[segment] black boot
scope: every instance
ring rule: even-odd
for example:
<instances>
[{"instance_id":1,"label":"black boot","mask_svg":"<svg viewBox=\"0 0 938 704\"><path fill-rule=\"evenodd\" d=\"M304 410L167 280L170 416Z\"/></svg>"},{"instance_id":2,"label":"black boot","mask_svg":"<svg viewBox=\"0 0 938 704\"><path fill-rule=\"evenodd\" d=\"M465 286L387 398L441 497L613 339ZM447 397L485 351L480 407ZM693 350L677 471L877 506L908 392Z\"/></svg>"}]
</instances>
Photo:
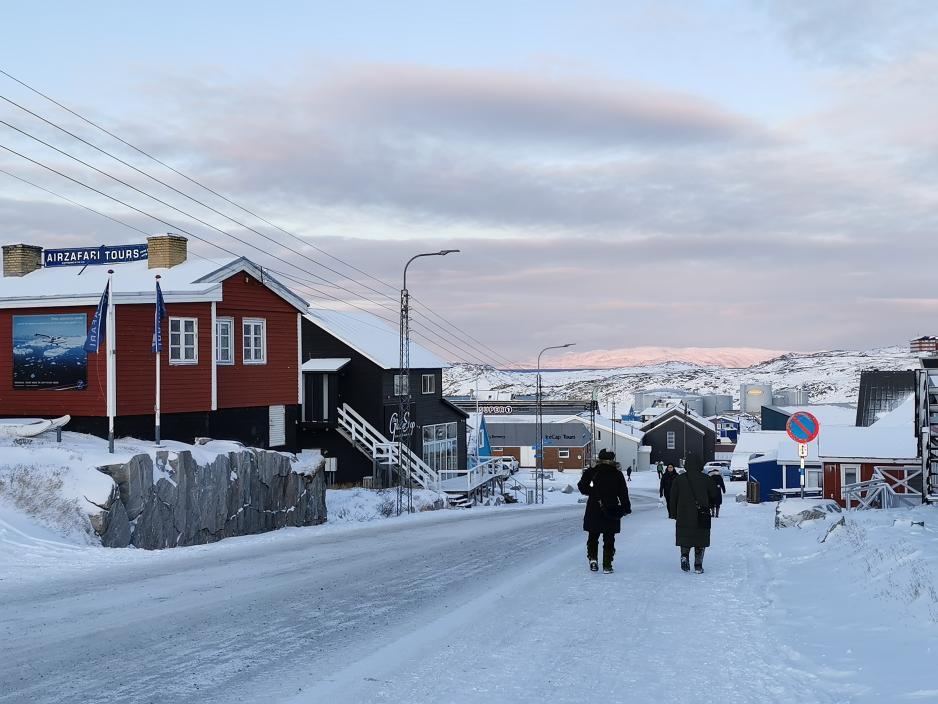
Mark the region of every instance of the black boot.
<instances>
[{"instance_id":1,"label":"black boot","mask_svg":"<svg viewBox=\"0 0 938 704\"><path fill-rule=\"evenodd\" d=\"M698 574L702 574L704 571L702 564L703 559L705 551L705 548L695 548L695 572Z\"/></svg>"},{"instance_id":2,"label":"black boot","mask_svg":"<svg viewBox=\"0 0 938 704\"><path fill-rule=\"evenodd\" d=\"M686 572L690 572L689 549L681 548L681 560L680 562L682 571Z\"/></svg>"}]
</instances>

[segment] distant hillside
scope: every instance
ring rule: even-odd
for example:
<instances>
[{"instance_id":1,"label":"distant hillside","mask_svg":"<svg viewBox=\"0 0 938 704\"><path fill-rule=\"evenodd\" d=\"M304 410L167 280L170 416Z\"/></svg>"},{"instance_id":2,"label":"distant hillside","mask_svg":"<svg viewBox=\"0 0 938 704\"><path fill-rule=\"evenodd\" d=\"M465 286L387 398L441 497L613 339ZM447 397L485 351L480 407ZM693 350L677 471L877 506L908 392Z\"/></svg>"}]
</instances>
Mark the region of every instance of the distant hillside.
<instances>
[{"instance_id":1,"label":"distant hillside","mask_svg":"<svg viewBox=\"0 0 938 704\"><path fill-rule=\"evenodd\" d=\"M900 370L917 368L920 362L908 352L907 348L889 347L864 352L837 350L805 354L791 353L744 368L730 368L679 362L605 369L549 371L542 374L546 398L589 398L595 388L601 404L606 409L614 399L618 410L626 412L631 404L635 390L664 387L673 387L697 393L715 393L732 394L738 403L739 387L741 383L771 383L775 390L807 387L812 403L841 402L857 403L860 372L864 370ZM444 372L444 393L451 395L466 394L475 387L475 379L480 375L479 388L511 391L515 393L535 393L535 373L531 371L503 371L476 365L457 364Z\"/></svg>"}]
</instances>

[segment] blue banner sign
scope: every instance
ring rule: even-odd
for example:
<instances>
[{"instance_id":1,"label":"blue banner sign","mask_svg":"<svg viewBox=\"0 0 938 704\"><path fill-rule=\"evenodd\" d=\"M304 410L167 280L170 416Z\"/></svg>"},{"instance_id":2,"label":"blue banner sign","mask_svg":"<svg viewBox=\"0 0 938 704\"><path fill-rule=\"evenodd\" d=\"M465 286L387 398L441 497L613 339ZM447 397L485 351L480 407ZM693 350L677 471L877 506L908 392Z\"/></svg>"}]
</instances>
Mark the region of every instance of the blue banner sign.
<instances>
[{"instance_id":1,"label":"blue banner sign","mask_svg":"<svg viewBox=\"0 0 938 704\"><path fill-rule=\"evenodd\" d=\"M43 266L48 267L101 265L123 263L148 259L148 250L146 244L134 244L132 245L104 246L85 248L47 249L43 250Z\"/></svg>"}]
</instances>

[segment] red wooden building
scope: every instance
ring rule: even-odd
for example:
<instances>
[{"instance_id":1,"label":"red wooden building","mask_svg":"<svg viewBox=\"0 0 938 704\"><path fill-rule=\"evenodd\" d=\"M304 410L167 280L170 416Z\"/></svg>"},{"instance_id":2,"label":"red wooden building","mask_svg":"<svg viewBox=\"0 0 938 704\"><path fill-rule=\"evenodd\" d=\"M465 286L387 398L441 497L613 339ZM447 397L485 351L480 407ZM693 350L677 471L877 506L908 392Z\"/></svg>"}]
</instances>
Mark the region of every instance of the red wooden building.
<instances>
[{"instance_id":1,"label":"red wooden building","mask_svg":"<svg viewBox=\"0 0 938 704\"><path fill-rule=\"evenodd\" d=\"M914 428L912 398L870 427L833 427L822 430L818 440L818 454L823 466L823 493L825 498L833 499L845 508L885 508L916 505L922 503L922 465Z\"/></svg>"},{"instance_id":2,"label":"red wooden building","mask_svg":"<svg viewBox=\"0 0 938 704\"><path fill-rule=\"evenodd\" d=\"M155 277L158 273L168 315L162 321L163 351L161 358L161 436L191 442L197 435L239 440L252 446L296 448L296 426L302 394L300 365L301 321L308 304L245 257L218 261L188 258L186 239L174 234L148 238L146 259L113 263L112 294L116 313L115 338L116 382L116 435L150 439L154 434L155 356L151 350L155 312ZM0 416L12 417L72 415L69 429L107 436L105 346L97 354L81 349L106 281L108 266L43 267L43 249L32 245L4 245L4 275L0 282Z\"/></svg>"}]
</instances>

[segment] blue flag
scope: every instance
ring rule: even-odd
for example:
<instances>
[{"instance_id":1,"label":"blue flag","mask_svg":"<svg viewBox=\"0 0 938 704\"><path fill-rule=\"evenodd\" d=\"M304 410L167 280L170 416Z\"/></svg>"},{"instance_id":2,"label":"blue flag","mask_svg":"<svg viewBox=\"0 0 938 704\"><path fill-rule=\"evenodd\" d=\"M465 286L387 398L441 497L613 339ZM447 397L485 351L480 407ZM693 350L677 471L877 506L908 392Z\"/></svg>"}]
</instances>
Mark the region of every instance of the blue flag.
<instances>
[{"instance_id":1,"label":"blue flag","mask_svg":"<svg viewBox=\"0 0 938 704\"><path fill-rule=\"evenodd\" d=\"M109 281L102 295L95 313L83 347L85 351L98 353L101 342L106 333L106 321L109 298Z\"/></svg>"},{"instance_id":2,"label":"blue flag","mask_svg":"<svg viewBox=\"0 0 938 704\"><path fill-rule=\"evenodd\" d=\"M163 344L162 329L162 320L167 314L165 305L159 281L156 281L156 299L154 325L154 330L151 349L155 353L161 353Z\"/></svg>"}]
</instances>

